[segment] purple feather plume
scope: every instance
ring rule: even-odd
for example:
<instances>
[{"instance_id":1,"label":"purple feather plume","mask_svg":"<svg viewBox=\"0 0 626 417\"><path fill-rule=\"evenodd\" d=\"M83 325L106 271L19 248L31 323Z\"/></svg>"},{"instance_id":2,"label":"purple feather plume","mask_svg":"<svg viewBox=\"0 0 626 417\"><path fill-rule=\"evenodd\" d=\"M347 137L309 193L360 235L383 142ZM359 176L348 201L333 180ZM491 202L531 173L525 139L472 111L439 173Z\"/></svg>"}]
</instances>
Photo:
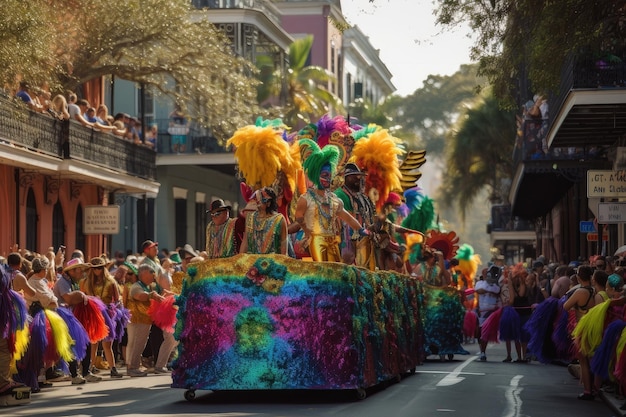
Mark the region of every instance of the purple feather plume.
<instances>
[{"instance_id":1,"label":"purple feather plume","mask_svg":"<svg viewBox=\"0 0 626 417\"><path fill-rule=\"evenodd\" d=\"M83 326L68 308L63 307L59 307L56 311L62 318L68 327L70 336L74 340L74 344L72 347L72 351L76 360L80 361L85 357L87 345L90 344L89 336Z\"/></svg>"},{"instance_id":2,"label":"purple feather plume","mask_svg":"<svg viewBox=\"0 0 626 417\"><path fill-rule=\"evenodd\" d=\"M611 323L606 329L601 343L593 355L590 363L592 372L604 380L609 380L609 368L611 365L611 361L614 357L618 341L624 328L626 327L626 321L618 320Z\"/></svg>"},{"instance_id":3,"label":"purple feather plume","mask_svg":"<svg viewBox=\"0 0 626 417\"><path fill-rule=\"evenodd\" d=\"M536 357L539 362L546 364L555 359L555 349L551 337L553 329L554 320L558 310L558 299L550 297L537 305L535 309L524 327L526 331L530 334L530 338L527 349L530 354Z\"/></svg>"},{"instance_id":4,"label":"purple feather plume","mask_svg":"<svg viewBox=\"0 0 626 417\"><path fill-rule=\"evenodd\" d=\"M519 341L521 337L521 330L520 319L519 315L515 309L511 306L507 306L502 308L502 314L500 319L500 323L499 327L500 337L500 341L513 340Z\"/></svg>"}]
</instances>

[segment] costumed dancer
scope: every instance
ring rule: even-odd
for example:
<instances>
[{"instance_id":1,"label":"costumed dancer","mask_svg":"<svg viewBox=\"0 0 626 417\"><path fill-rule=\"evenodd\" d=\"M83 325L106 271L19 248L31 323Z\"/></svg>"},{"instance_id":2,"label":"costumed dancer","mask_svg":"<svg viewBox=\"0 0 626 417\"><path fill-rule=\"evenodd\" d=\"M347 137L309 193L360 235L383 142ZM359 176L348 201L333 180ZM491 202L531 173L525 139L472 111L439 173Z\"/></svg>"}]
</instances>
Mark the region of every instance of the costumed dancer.
<instances>
[{"instance_id":1,"label":"costumed dancer","mask_svg":"<svg viewBox=\"0 0 626 417\"><path fill-rule=\"evenodd\" d=\"M341 187L335 190L335 194L342 200L345 209L359 221L364 227L370 227L374 222L374 218L376 210L373 204L365 192L365 178L366 174L354 163L347 163L343 169L344 183ZM372 270L376 269L376 260L373 246L370 237L364 237L358 240L352 240L352 236L354 232L350 227L344 226L342 233L342 258L346 264L352 264Z\"/></svg>"},{"instance_id":2,"label":"costumed dancer","mask_svg":"<svg viewBox=\"0 0 626 417\"><path fill-rule=\"evenodd\" d=\"M289 207L294 195L298 189L298 174L301 170L299 147L290 145L287 135L288 128L281 119L265 120L259 117L254 125L249 125L237 130L227 142L227 146L233 145L235 157L242 180L253 192L264 187L271 187L276 195L277 210L289 222Z\"/></svg>"},{"instance_id":3,"label":"costumed dancer","mask_svg":"<svg viewBox=\"0 0 626 417\"><path fill-rule=\"evenodd\" d=\"M455 269L459 270L459 275L457 281L458 288L463 292L463 304L466 310L464 320L463 329L465 341L472 344L476 338L479 325L478 316L475 311L476 303L474 284L474 278L477 274L478 268L481 262L479 255L474 253L473 247L468 244L462 244L457 251L454 259L459 263Z\"/></svg>"},{"instance_id":4,"label":"costumed dancer","mask_svg":"<svg viewBox=\"0 0 626 417\"><path fill-rule=\"evenodd\" d=\"M593 399L594 392L600 388L601 381L599 378L595 378L591 370L591 363L597 349L600 345L604 337L607 326L619 318L623 317L622 311L623 307L618 305L613 305L612 301L620 298L624 283L623 277L613 273L607 280L605 290L609 298L605 301L590 308L586 314L581 317L572 333L577 350L579 354L579 360L581 368L581 378L585 391L577 397L583 400L589 400ZM595 367L606 368L597 363ZM580 360L580 356L586 358L586 360Z\"/></svg>"},{"instance_id":5,"label":"costumed dancer","mask_svg":"<svg viewBox=\"0 0 626 417\"><path fill-rule=\"evenodd\" d=\"M38 376L42 370L51 366L61 360L68 362L73 359L73 353L71 347L74 343L70 336L69 328L62 318L54 311L58 306L57 299L49 286L45 278L49 264L47 258L39 257L32 260L32 274L28 280L28 284L38 293L34 296L24 295L32 320L29 327L30 338L28 348L24 356L17 364L18 373L20 380L31 387L32 392L38 392L43 384L52 385L44 382L39 383Z\"/></svg>"},{"instance_id":6,"label":"costumed dancer","mask_svg":"<svg viewBox=\"0 0 626 417\"><path fill-rule=\"evenodd\" d=\"M241 247L240 253L267 254L273 253L287 255L287 223L284 216L276 211L278 207L276 200L276 195L273 189L269 187L264 187L255 192L255 198L258 210L250 213L246 217L245 230Z\"/></svg>"},{"instance_id":7,"label":"costumed dancer","mask_svg":"<svg viewBox=\"0 0 626 417\"><path fill-rule=\"evenodd\" d=\"M479 321L478 335L480 350L479 361L487 361L486 348L489 342L499 342L499 324L502 308L498 308L498 300L501 289L498 284L498 280L502 271L499 267L492 265L489 269L485 268L479 279L475 285L475 294L477 294L477 304L476 308Z\"/></svg>"},{"instance_id":8,"label":"costumed dancer","mask_svg":"<svg viewBox=\"0 0 626 417\"><path fill-rule=\"evenodd\" d=\"M314 261L324 261L341 262L341 255L339 249L340 241L338 219L342 220L355 230L357 230L359 236L366 236L370 233L351 215L343 208L343 202L329 189L335 174L339 156L339 149L333 145L328 145L321 149L316 142L309 139L302 139L298 142L301 150L304 172L313 185L298 199L296 209L295 218L304 232L305 246L309 248L311 256Z\"/></svg>"},{"instance_id":9,"label":"costumed dancer","mask_svg":"<svg viewBox=\"0 0 626 417\"><path fill-rule=\"evenodd\" d=\"M24 353L28 342L27 308L23 298L11 288L11 282L10 273L5 266L0 265L0 324L1 328L0 341L0 406L26 404L30 402L30 388L13 380L11 368Z\"/></svg>"},{"instance_id":10,"label":"costumed dancer","mask_svg":"<svg viewBox=\"0 0 626 417\"><path fill-rule=\"evenodd\" d=\"M515 362L520 363L527 362L528 360L526 349L530 336L524 327L532 313L531 302L529 297L530 289L526 281L529 274L526 268L520 262L512 268L506 282L508 286L509 292L513 296L508 305L502 307L502 311L499 325L500 333L500 340L505 340L507 355L503 362L511 362L511 342L514 342L517 356Z\"/></svg>"},{"instance_id":11,"label":"costumed dancer","mask_svg":"<svg viewBox=\"0 0 626 417\"><path fill-rule=\"evenodd\" d=\"M575 290L563 305L564 311L568 312L568 329L573 338L573 332L579 322L595 304L595 291L591 283L592 273L592 268L586 265L578 266L577 272L577 276L580 287ZM594 395L592 392L592 377L590 373L590 369L588 357L581 349L575 349L575 355L579 362L580 369L579 372L584 391L577 397L582 400L594 400Z\"/></svg>"},{"instance_id":12,"label":"costumed dancer","mask_svg":"<svg viewBox=\"0 0 626 417\"><path fill-rule=\"evenodd\" d=\"M109 327L109 334L104 339L100 341L105 358L110 368L110 378L122 378L122 374L117 371L115 360L112 347L113 341L119 335L120 340L123 332L116 331L118 325L115 320L115 317L125 315L122 311L121 296L117 283L106 268L104 259L100 257L95 257L90 260L88 273L86 278L80 282L80 290L89 296L97 297L105 306L103 314L112 319L113 327ZM92 344L91 349L91 362L95 364L95 360L98 348L98 342ZM122 322L118 324L123 328L127 323Z\"/></svg>"}]
</instances>

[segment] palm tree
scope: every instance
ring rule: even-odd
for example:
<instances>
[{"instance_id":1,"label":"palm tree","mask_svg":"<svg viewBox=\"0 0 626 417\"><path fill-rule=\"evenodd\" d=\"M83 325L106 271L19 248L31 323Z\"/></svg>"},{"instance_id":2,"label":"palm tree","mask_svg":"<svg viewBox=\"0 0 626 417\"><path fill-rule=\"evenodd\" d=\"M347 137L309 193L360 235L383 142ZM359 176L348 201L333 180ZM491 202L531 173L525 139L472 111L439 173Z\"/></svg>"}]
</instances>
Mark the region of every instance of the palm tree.
<instances>
[{"instance_id":1,"label":"palm tree","mask_svg":"<svg viewBox=\"0 0 626 417\"><path fill-rule=\"evenodd\" d=\"M485 188L489 186L491 203L505 202L508 185L513 176L513 166L512 155L516 132L515 117L513 112L502 109L493 95L489 95L476 107L468 110L459 123L458 130L449 133L446 163L446 175L444 179L441 192L444 205L450 205L455 201L458 205L463 220L468 209Z\"/></svg>"},{"instance_id":2,"label":"palm tree","mask_svg":"<svg viewBox=\"0 0 626 417\"><path fill-rule=\"evenodd\" d=\"M293 127L301 126L319 118L333 109L337 111L343 110L340 99L325 87L328 83L337 81L332 73L319 66L306 66L313 42L313 36L310 35L292 42L289 49L289 67L285 76L279 71L268 72L261 66L261 76L263 84L258 91L259 102L278 98L280 102L281 112L280 116L287 125Z\"/></svg>"}]
</instances>

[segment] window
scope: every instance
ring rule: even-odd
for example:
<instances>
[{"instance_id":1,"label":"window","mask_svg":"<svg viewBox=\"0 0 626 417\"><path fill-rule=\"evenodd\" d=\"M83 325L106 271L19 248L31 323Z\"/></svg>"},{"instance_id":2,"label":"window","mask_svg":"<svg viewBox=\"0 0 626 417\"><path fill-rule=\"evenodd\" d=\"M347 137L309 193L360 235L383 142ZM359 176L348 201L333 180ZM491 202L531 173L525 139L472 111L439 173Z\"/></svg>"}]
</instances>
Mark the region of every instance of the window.
<instances>
[{"instance_id":1,"label":"window","mask_svg":"<svg viewBox=\"0 0 626 417\"><path fill-rule=\"evenodd\" d=\"M30 250L37 250L38 245L37 234L38 216L37 211L36 200L32 189L30 187L27 195L26 210L26 248Z\"/></svg>"},{"instance_id":2,"label":"window","mask_svg":"<svg viewBox=\"0 0 626 417\"><path fill-rule=\"evenodd\" d=\"M52 244L56 249L61 245L65 245L65 225L63 213L63 209L60 201L58 200L53 209L52 234Z\"/></svg>"},{"instance_id":3,"label":"window","mask_svg":"<svg viewBox=\"0 0 626 417\"><path fill-rule=\"evenodd\" d=\"M184 246L187 241L187 199L177 198L175 201L175 243L178 248Z\"/></svg>"}]
</instances>

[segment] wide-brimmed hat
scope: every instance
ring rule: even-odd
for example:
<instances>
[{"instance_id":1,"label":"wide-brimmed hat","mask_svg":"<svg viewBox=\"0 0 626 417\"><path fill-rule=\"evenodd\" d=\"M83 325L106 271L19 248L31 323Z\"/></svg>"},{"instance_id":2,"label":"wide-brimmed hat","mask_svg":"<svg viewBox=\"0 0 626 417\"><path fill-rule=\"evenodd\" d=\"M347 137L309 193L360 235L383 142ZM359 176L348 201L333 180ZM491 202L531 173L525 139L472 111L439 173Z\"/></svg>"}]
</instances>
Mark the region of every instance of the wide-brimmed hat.
<instances>
[{"instance_id":1,"label":"wide-brimmed hat","mask_svg":"<svg viewBox=\"0 0 626 417\"><path fill-rule=\"evenodd\" d=\"M199 256L198 254L190 244L185 244L183 248L178 251L180 257L184 259L187 253L193 257Z\"/></svg>"},{"instance_id":2,"label":"wide-brimmed hat","mask_svg":"<svg viewBox=\"0 0 626 417\"><path fill-rule=\"evenodd\" d=\"M138 259L136 255L128 255L125 260L125 262L134 264L138 262Z\"/></svg>"},{"instance_id":3,"label":"wide-brimmed hat","mask_svg":"<svg viewBox=\"0 0 626 417\"><path fill-rule=\"evenodd\" d=\"M153 247L158 246L158 242L155 242L151 240L147 240L142 243L142 251L146 251L145 250Z\"/></svg>"},{"instance_id":4,"label":"wide-brimmed hat","mask_svg":"<svg viewBox=\"0 0 626 417\"><path fill-rule=\"evenodd\" d=\"M231 206L225 204L224 200L222 199L217 199L212 202L210 206L210 210L207 211L211 213L212 213L218 210L225 209L231 210Z\"/></svg>"},{"instance_id":5,"label":"wide-brimmed hat","mask_svg":"<svg viewBox=\"0 0 626 417\"><path fill-rule=\"evenodd\" d=\"M106 261L101 257L95 257L90 260L89 265L92 268L104 268L106 265Z\"/></svg>"},{"instance_id":6,"label":"wide-brimmed hat","mask_svg":"<svg viewBox=\"0 0 626 417\"><path fill-rule=\"evenodd\" d=\"M89 267L89 264L84 263L80 258L72 258L66 263L64 269L63 267L63 272L66 272L73 269L79 268L83 269Z\"/></svg>"},{"instance_id":7,"label":"wide-brimmed hat","mask_svg":"<svg viewBox=\"0 0 626 417\"><path fill-rule=\"evenodd\" d=\"M367 174L360 170L360 169L356 164L352 163L347 163L344 168L344 176L357 175L365 176Z\"/></svg>"}]
</instances>

